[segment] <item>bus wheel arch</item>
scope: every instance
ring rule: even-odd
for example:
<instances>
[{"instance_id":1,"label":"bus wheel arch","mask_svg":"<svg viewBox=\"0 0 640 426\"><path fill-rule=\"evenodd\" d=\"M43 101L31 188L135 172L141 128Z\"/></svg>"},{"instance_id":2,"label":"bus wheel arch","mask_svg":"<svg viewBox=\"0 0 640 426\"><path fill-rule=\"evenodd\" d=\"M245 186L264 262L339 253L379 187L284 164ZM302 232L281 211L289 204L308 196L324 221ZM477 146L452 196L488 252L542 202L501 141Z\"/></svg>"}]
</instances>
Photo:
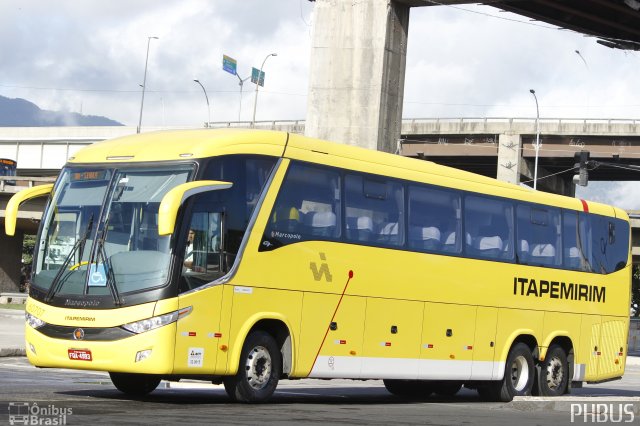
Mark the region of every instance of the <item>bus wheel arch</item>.
<instances>
[{"instance_id":1,"label":"bus wheel arch","mask_svg":"<svg viewBox=\"0 0 640 426\"><path fill-rule=\"evenodd\" d=\"M259 403L266 402L274 393L281 375L282 363L280 351L273 336L267 332L260 329L253 329L244 340L239 362L239 367L235 375L223 377L223 383L228 396L234 401L248 403Z\"/></svg>"},{"instance_id":2,"label":"bus wheel arch","mask_svg":"<svg viewBox=\"0 0 640 426\"><path fill-rule=\"evenodd\" d=\"M526 396L530 395L534 387L536 374L535 361L538 355L538 349L537 340L531 335L519 335L510 346L507 353L503 374L503 376L500 380L488 382L478 387L478 392L483 399L506 402L510 402L514 396Z\"/></svg>"},{"instance_id":3,"label":"bus wheel arch","mask_svg":"<svg viewBox=\"0 0 640 426\"><path fill-rule=\"evenodd\" d=\"M294 359L293 354L295 349L290 326L286 320L277 314L264 313L259 315L252 316L243 326L236 335L237 337L236 343L232 347L229 354L228 363L227 374L236 374L236 369L239 365L242 350L244 343L252 332L257 331L264 331L274 338L281 353L283 377L288 377L293 370L294 364Z\"/></svg>"},{"instance_id":4,"label":"bus wheel arch","mask_svg":"<svg viewBox=\"0 0 640 426\"><path fill-rule=\"evenodd\" d=\"M292 338L289 327L283 320L277 319L261 319L253 325L249 332L250 333L257 330L261 330L271 335L275 340L281 354L282 364L282 376L286 377L291 373L293 365L293 355Z\"/></svg>"},{"instance_id":5,"label":"bus wheel arch","mask_svg":"<svg viewBox=\"0 0 640 426\"><path fill-rule=\"evenodd\" d=\"M570 338L566 336L557 336L550 342L548 347L544 354L544 359L538 360L536 367L536 383L535 390L537 395L546 396L559 396L570 392L571 383L573 376L574 350L572 342Z\"/></svg>"}]
</instances>

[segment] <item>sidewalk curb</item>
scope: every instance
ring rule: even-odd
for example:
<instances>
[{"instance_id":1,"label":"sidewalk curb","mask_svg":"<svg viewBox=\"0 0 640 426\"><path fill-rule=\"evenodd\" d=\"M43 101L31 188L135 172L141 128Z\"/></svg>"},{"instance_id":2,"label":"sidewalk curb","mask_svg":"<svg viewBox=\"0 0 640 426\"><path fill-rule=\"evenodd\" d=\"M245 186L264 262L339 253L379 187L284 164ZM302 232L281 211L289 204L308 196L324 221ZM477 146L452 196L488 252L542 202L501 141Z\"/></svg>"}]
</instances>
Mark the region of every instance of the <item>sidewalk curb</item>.
<instances>
[{"instance_id":1,"label":"sidewalk curb","mask_svg":"<svg viewBox=\"0 0 640 426\"><path fill-rule=\"evenodd\" d=\"M25 348L0 348L0 357L24 357L26 356L26 352Z\"/></svg>"},{"instance_id":2,"label":"sidewalk curb","mask_svg":"<svg viewBox=\"0 0 640 426\"><path fill-rule=\"evenodd\" d=\"M0 308L0 316L16 317L20 317L20 316L24 317L25 313L25 311L24 310L16 309L12 309Z\"/></svg>"}]
</instances>

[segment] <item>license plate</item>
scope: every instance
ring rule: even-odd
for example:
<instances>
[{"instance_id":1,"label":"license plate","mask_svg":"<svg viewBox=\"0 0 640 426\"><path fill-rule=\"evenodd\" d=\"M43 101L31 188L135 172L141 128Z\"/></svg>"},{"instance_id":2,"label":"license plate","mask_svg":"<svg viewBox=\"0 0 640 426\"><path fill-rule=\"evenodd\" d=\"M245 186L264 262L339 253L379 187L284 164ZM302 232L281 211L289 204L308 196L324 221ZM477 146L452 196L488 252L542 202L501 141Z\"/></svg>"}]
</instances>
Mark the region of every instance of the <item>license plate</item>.
<instances>
[{"instance_id":1,"label":"license plate","mask_svg":"<svg viewBox=\"0 0 640 426\"><path fill-rule=\"evenodd\" d=\"M68 349L68 356L70 360L88 361L92 361L92 355L90 350L86 350Z\"/></svg>"}]
</instances>

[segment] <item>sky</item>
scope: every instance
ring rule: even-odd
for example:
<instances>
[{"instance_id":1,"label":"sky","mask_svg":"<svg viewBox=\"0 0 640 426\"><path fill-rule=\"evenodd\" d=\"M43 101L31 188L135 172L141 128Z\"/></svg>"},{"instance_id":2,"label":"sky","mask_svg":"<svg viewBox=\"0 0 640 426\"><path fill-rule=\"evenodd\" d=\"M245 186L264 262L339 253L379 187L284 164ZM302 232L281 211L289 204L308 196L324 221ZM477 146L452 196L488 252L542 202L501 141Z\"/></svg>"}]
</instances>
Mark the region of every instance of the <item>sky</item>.
<instances>
[{"instance_id":1,"label":"sky","mask_svg":"<svg viewBox=\"0 0 640 426\"><path fill-rule=\"evenodd\" d=\"M203 91L193 80L198 78L206 88L210 103L211 121L251 120L255 86L247 81L240 96L239 78L222 70L223 53L237 60L239 76L248 78L252 67L258 68L269 53L278 53L265 62L265 87L259 93L256 120L290 120L305 119L314 3L306 0L132 0L126 3L121 0L5 0L0 3L0 96L27 99L42 108L106 116L128 125L137 126L148 36L160 37L150 41L143 126L201 126L209 115ZM535 103L528 89L536 89L542 118L640 118L639 53L610 49L595 43L595 39L485 6L465 5L411 8L403 114L404 118L466 117L535 117ZM640 210L640 191L634 191L637 182L594 184L578 191L578 196Z\"/></svg>"}]
</instances>

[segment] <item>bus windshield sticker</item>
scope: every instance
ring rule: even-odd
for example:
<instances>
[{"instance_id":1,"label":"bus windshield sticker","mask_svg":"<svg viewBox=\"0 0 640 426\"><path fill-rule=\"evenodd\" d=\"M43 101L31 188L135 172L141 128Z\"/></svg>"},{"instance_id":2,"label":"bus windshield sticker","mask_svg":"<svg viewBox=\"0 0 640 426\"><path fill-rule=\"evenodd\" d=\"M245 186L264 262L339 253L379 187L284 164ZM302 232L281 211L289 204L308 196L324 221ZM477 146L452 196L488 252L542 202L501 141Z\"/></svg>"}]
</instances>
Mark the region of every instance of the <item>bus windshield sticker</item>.
<instances>
[{"instance_id":1,"label":"bus windshield sticker","mask_svg":"<svg viewBox=\"0 0 640 426\"><path fill-rule=\"evenodd\" d=\"M104 264L91 264L89 272L89 281L88 285L91 287L104 287L107 285L106 274Z\"/></svg>"}]
</instances>

